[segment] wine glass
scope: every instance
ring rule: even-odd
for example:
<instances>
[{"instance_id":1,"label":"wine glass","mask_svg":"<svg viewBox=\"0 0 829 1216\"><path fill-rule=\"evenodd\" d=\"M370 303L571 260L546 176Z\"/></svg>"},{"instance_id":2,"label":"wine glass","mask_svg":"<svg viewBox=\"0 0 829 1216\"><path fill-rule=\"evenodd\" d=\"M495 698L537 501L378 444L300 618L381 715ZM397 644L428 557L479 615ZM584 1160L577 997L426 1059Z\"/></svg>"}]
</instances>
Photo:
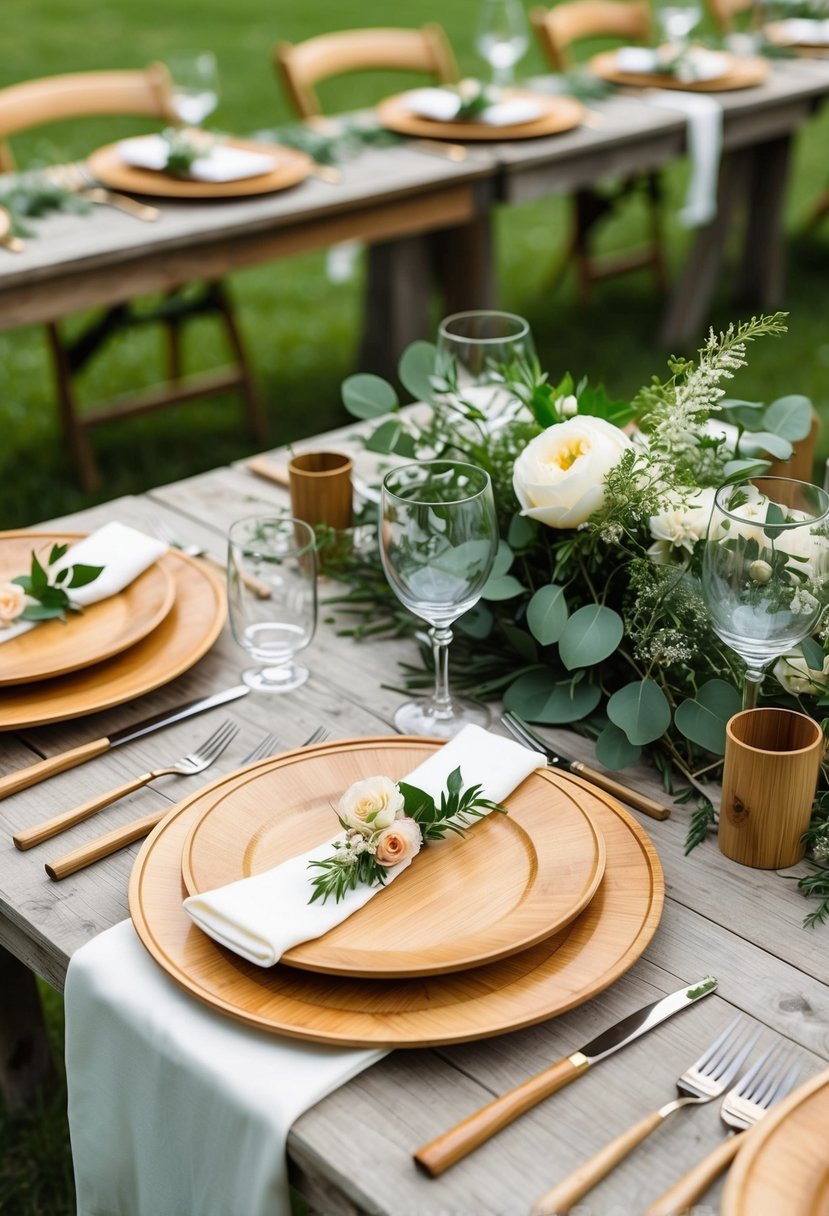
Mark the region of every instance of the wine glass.
<instances>
[{"instance_id":1,"label":"wine glass","mask_svg":"<svg viewBox=\"0 0 829 1216\"><path fill-rule=\"evenodd\" d=\"M702 17L702 10L699 3L677 3L661 1L657 3L655 14L658 28L663 39L680 51L687 49L690 33L700 24Z\"/></svg>"},{"instance_id":2,"label":"wine glass","mask_svg":"<svg viewBox=\"0 0 829 1216\"><path fill-rule=\"evenodd\" d=\"M295 655L309 645L315 633L317 610L315 536L310 525L287 514L276 516L248 517L235 522L230 529L228 543L228 599L230 623L235 641L263 666L244 670L242 680L254 690L276 693L291 691L304 683L309 675L308 668L294 661Z\"/></svg>"},{"instance_id":3,"label":"wine glass","mask_svg":"<svg viewBox=\"0 0 829 1216\"><path fill-rule=\"evenodd\" d=\"M716 492L703 557L703 592L716 634L747 664L743 689L743 709L754 708L765 671L772 660L793 648L813 632L829 598L829 493L815 485L784 478L765 477L735 485L725 485Z\"/></svg>"},{"instance_id":4,"label":"wine glass","mask_svg":"<svg viewBox=\"0 0 829 1216\"><path fill-rule=\"evenodd\" d=\"M452 639L451 624L477 603L492 568L499 541L497 520L489 474L474 465L449 461L434 461L403 465L385 475L382 486L380 548L385 574L396 596L408 609L428 623L435 664L435 688L432 698L404 703L394 714L394 725L402 733L450 738L469 722L486 727L491 719L486 705L450 694L448 676L448 648Z\"/></svg>"},{"instance_id":5,"label":"wine glass","mask_svg":"<svg viewBox=\"0 0 829 1216\"><path fill-rule=\"evenodd\" d=\"M507 421L521 406L520 401L496 377L502 368L528 366L536 355L529 323L516 314L491 310L477 310L454 314L441 321L438 333L436 365L436 375L457 390L457 394L482 411L490 423Z\"/></svg>"},{"instance_id":6,"label":"wine glass","mask_svg":"<svg viewBox=\"0 0 829 1216\"><path fill-rule=\"evenodd\" d=\"M480 54L491 66L493 83L499 86L509 85L514 79L514 66L526 53L529 45L525 15L520 0L483 0L477 27L476 46Z\"/></svg>"},{"instance_id":7,"label":"wine glass","mask_svg":"<svg viewBox=\"0 0 829 1216\"><path fill-rule=\"evenodd\" d=\"M172 92L172 105L180 122L186 126L199 127L217 107L219 94L218 71L216 57L211 51L178 52L167 58L166 63L171 76Z\"/></svg>"}]
</instances>

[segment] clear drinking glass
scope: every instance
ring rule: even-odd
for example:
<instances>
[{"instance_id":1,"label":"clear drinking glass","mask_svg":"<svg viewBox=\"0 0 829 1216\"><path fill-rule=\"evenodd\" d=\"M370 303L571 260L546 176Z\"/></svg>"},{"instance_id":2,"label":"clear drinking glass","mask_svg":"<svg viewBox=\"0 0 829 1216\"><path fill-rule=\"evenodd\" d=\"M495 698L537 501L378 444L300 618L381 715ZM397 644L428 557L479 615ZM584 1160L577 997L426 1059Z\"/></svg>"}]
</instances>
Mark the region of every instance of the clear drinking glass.
<instances>
[{"instance_id":1,"label":"clear drinking glass","mask_svg":"<svg viewBox=\"0 0 829 1216\"><path fill-rule=\"evenodd\" d=\"M663 0L658 0L655 9L657 27L663 40L679 49L685 49L689 43L689 35L700 24L702 17L702 9L700 4L691 2L678 4Z\"/></svg>"},{"instance_id":2,"label":"clear drinking glass","mask_svg":"<svg viewBox=\"0 0 829 1216\"><path fill-rule=\"evenodd\" d=\"M829 599L829 493L816 486L795 480L772 477L722 487L716 492L703 559L703 592L716 634L747 664L743 690L743 708L754 708L765 670L773 660L793 648L813 632Z\"/></svg>"},{"instance_id":3,"label":"clear drinking glass","mask_svg":"<svg viewBox=\"0 0 829 1216\"><path fill-rule=\"evenodd\" d=\"M179 52L168 57L166 63L171 77L173 106L180 122L186 126L199 127L210 114L217 108L219 96L219 83L217 62L214 53L206 51Z\"/></svg>"},{"instance_id":4,"label":"clear drinking glass","mask_svg":"<svg viewBox=\"0 0 829 1216\"><path fill-rule=\"evenodd\" d=\"M520 0L483 0L477 27L476 46L480 54L491 66L493 83L500 86L509 85L514 79L514 66L526 54L529 44L525 14Z\"/></svg>"},{"instance_id":5,"label":"clear drinking glass","mask_svg":"<svg viewBox=\"0 0 829 1216\"><path fill-rule=\"evenodd\" d=\"M460 395L483 411L489 422L506 421L520 406L520 401L492 376L501 367L527 365L536 355L529 323L519 315L491 310L475 310L451 315L440 322L437 344L436 375L456 386Z\"/></svg>"},{"instance_id":6,"label":"clear drinking glass","mask_svg":"<svg viewBox=\"0 0 829 1216\"><path fill-rule=\"evenodd\" d=\"M228 599L230 623L235 641L263 666L243 671L242 680L256 690L266 692L288 692L307 681L309 673L306 667L294 661L296 654L309 645L315 633L317 610L315 535L309 524L285 514L280 516L250 517L239 520L230 529L228 543Z\"/></svg>"},{"instance_id":7,"label":"clear drinking glass","mask_svg":"<svg viewBox=\"0 0 829 1216\"><path fill-rule=\"evenodd\" d=\"M448 678L448 648L452 639L451 624L476 604L493 566L498 544L498 526L489 474L473 465L447 461L434 461L402 466L385 475L382 489L380 547L385 574L395 594L408 609L428 623L435 661L435 689L432 698L407 702L396 711L393 723L402 733L450 738L469 722L486 727L491 719L486 705L450 694Z\"/></svg>"}]
</instances>

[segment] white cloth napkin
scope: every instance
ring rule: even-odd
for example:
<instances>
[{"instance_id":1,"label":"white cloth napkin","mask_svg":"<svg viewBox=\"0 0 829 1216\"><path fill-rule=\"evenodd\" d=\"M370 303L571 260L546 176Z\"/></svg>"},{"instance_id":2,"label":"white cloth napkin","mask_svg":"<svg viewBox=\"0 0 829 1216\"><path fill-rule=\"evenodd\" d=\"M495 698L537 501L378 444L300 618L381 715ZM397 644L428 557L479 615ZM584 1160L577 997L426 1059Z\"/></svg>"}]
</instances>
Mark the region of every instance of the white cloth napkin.
<instances>
[{"instance_id":1,"label":"white cloth napkin","mask_svg":"<svg viewBox=\"0 0 829 1216\"><path fill-rule=\"evenodd\" d=\"M273 170L276 163L274 156L217 143L211 147L208 155L199 157L193 161L188 174L189 179L210 183L231 182L261 175ZM118 152L123 162L135 167L159 171L166 169L170 145L159 135L151 135L122 141L118 145Z\"/></svg>"},{"instance_id":2,"label":"white cloth napkin","mask_svg":"<svg viewBox=\"0 0 829 1216\"><path fill-rule=\"evenodd\" d=\"M679 219L683 226L690 228L704 226L713 220L717 211L717 188L722 145L723 115L721 104L709 95L671 90L648 90L644 95L647 103L663 109L681 111L687 118L687 149L691 167L691 173L684 205L679 214Z\"/></svg>"},{"instance_id":3,"label":"white cloth napkin","mask_svg":"<svg viewBox=\"0 0 829 1216\"><path fill-rule=\"evenodd\" d=\"M164 543L117 521L111 521L71 547L63 557L50 569L50 581L63 568L77 564L105 567L96 579L83 587L69 591L70 599L84 607L99 602L120 592L167 552L168 546ZM6 642L36 626L37 622L22 621L0 631L0 643Z\"/></svg>"},{"instance_id":4,"label":"white cloth napkin","mask_svg":"<svg viewBox=\"0 0 829 1216\"><path fill-rule=\"evenodd\" d=\"M829 19L790 18L775 23L775 35L777 39L791 44L804 43L829 45Z\"/></svg>"},{"instance_id":5,"label":"white cloth napkin","mask_svg":"<svg viewBox=\"0 0 829 1216\"><path fill-rule=\"evenodd\" d=\"M330 856L334 834L326 842L263 873L184 900L184 907L197 925L213 939L252 962L265 967L273 966L284 952L300 942L317 939L353 914L384 889L362 885L346 894L344 900L308 903L312 892L308 862ZM499 804L539 765L539 757L524 746L469 725L410 774L405 780L437 799L452 771L460 766L464 786L482 785L482 796ZM387 870L387 887L411 864L411 859Z\"/></svg>"},{"instance_id":6,"label":"white cloth napkin","mask_svg":"<svg viewBox=\"0 0 829 1216\"><path fill-rule=\"evenodd\" d=\"M436 88L421 88L406 93L406 106L413 114L438 121L452 121L461 107L461 97L454 91ZM541 115L541 106L530 98L515 97L490 104L476 116L476 121L495 126L505 126L533 121Z\"/></svg>"},{"instance_id":7,"label":"white cloth napkin","mask_svg":"<svg viewBox=\"0 0 829 1216\"><path fill-rule=\"evenodd\" d=\"M684 54L678 66L677 76L685 83L713 79L726 73L729 66L728 57L720 52L694 47ZM671 61L671 48L652 48L637 46L621 47L616 53L615 66L618 71L633 73L646 73L663 72Z\"/></svg>"}]
</instances>

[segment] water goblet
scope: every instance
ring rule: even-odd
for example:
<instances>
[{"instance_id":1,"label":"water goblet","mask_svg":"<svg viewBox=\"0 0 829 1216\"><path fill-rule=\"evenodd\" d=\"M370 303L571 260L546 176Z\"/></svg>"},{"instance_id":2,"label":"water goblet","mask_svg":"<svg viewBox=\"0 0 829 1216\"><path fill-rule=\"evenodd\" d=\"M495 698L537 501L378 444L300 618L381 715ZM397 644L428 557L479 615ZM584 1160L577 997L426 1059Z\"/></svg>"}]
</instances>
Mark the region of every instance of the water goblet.
<instances>
[{"instance_id":1,"label":"water goblet","mask_svg":"<svg viewBox=\"0 0 829 1216\"><path fill-rule=\"evenodd\" d=\"M514 76L514 66L527 52L529 44L525 15L520 0L483 0L477 28L476 46L483 59L488 62L492 70L493 83L501 87L512 83Z\"/></svg>"},{"instance_id":2,"label":"water goblet","mask_svg":"<svg viewBox=\"0 0 829 1216\"><path fill-rule=\"evenodd\" d=\"M219 94L218 69L215 54L206 51L176 53L165 59L171 77L173 109L182 125L198 128L217 107Z\"/></svg>"},{"instance_id":3,"label":"water goblet","mask_svg":"<svg viewBox=\"0 0 829 1216\"><path fill-rule=\"evenodd\" d=\"M700 4L694 2L686 3L677 3L667 0L667 2L657 2L655 14L658 28L665 41L681 51L687 49L691 32L701 23L702 11Z\"/></svg>"},{"instance_id":4,"label":"water goblet","mask_svg":"<svg viewBox=\"0 0 829 1216\"><path fill-rule=\"evenodd\" d=\"M310 525L287 514L277 516L247 517L233 523L228 537L228 602L230 623L235 641L263 666L243 671L242 680L256 691L275 693L293 691L307 680L309 672L305 666L294 661L297 654L310 644L315 632L317 611L315 535ZM270 597L262 597L262 583L270 590Z\"/></svg>"},{"instance_id":5,"label":"water goblet","mask_svg":"<svg viewBox=\"0 0 829 1216\"><path fill-rule=\"evenodd\" d=\"M433 461L401 466L385 475L382 488L380 539L381 556L386 576L397 598L411 611L428 623L435 664L435 688L431 698L406 702L394 714L395 727L402 733L450 738L469 722L486 727L490 720L489 710L482 703L457 697L450 692L448 676L448 648L452 640L451 624L477 603L492 568L499 541L497 520L489 474L476 466L452 461Z\"/></svg>"},{"instance_id":6,"label":"water goblet","mask_svg":"<svg viewBox=\"0 0 829 1216\"><path fill-rule=\"evenodd\" d=\"M765 671L772 660L792 649L813 632L829 599L829 494L819 487L790 479L771 477L720 487L715 496L703 557L702 588L715 632L746 664L743 692L743 709L754 708Z\"/></svg>"},{"instance_id":7,"label":"water goblet","mask_svg":"<svg viewBox=\"0 0 829 1216\"><path fill-rule=\"evenodd\" d=\"M519 315L493 310L476 310L450 315L440 322L437 342L436 373L439 379L451 386L449 396L460 396L485 413L488 424L508 421L520 407L521 403L502 381L502 369L520 370L529 366L535 357L535 349L529 323Z\"/></svg>"}]
</instances>

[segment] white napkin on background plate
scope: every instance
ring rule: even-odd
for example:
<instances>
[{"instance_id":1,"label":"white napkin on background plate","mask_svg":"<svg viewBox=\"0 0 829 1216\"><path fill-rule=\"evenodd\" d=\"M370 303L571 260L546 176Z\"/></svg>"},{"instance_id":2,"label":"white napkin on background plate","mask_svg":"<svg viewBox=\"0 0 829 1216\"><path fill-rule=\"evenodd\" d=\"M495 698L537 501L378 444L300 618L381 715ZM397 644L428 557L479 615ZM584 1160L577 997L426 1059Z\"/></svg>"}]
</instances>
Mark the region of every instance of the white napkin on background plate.
<instances>
[{"instance_id":1,"label":"white napkin on background plate","mask_svg":"<svg viewBox=\"0 0 829 1216\"><path fill-rule=\"evenodd\" d=\"M776 39L791 44L805 43L829 45L829 19L789 18L775 23L774 30Z\"/></svg>"},{"instance_id":2,"label":"white napkin on background plate","mask_svg":"<svg viewBox=\"0 0 829 1216\"><path fill-rule=\"evenodd\" d=\"M413 114L437 121L451 121L455 119L461 106L461 98L451 90L435 88L421 88L406 93L406 106ZM492 103L477 115L475 121L495 126L503 126L535 121L542 113L541 106L530 98L515 97Z\"/></svg>"},{"instance_id":3,"label":"white napkin on background plate","mask_svg":"<svg viewBox=\"0 0 829 1216\"><path fill-rule=\"evenodd\" d=\"M723 132L723 113L721 104L711 95L673 90L648 90L643 96L647 103L665 109L683 112L687 120L687 151L691 166L691 174L687 189L684 205L679 214L680 223L687 228L701 227L711 222L717 214L717 191Z\"/></svg>"},{"instance_id":4,"label":"white napkin on background plate","mask_svg":"<svg viewBox=\"0 0 829 1216\"><path fill-rule=\"evenodd\" d=\"M271 155L233 147L217 142L211 148L208 155L201 156L193 161L188 176L192 180L215 184L245 179L271 172L276 164L275 158ZM159 135L150 135L121 141L117 146L121 160L126 164L139 168L162 171L166 168L169 152L169 144Z\"/></svg>"},{"instance_id":5,"label":"white napkin on background plate","mask_svg":"<svg viewBox=\"0 0 829 1216\"><path fill-rule=\"evenodd\" d=\"M59 570L77 564L105 567L96 579L83 587L69 591L70 599L84 607L97 603L120 592L167 552L168 546L164 543L117 521L112 521L69 548L66 554L49 570L50 582ZM0 643L6 642L35 627L39 622L22 621L0 631ZM28 567L19 574L29 574Z\"/></svg>"},{"instance_id":6,"label":"white napkin on background plate","mask_svg":"<svg viewBox=\"0 0 829 1216\"><path fill-rule=\"evenodd\" d=\"M729 58L720 52L708 50L704 48L692 48L682 59L682 69L688 74L679 77L686 83L709 80L725 74L728 70ZM620 48L616 53L615 67L619 71L634 73L645 73L664 72L666 65L666 59L671 53L665 49L631 46Z\"/></svg>"},{"instance_id":7,"label":"white napkin on background plate","mask_svg":"<svg viewBox=\"0 0 829 1216\"><path fill-rule=\"evenodd\" d=\"M308 861L328 857L335 834L328 841L259 875L237 881L216 890L191 896L183 903L186 910L198 926L218 942L252 962L267 967L274 965L285 951L298 943L318 938L356 912L384 888L360 886L336 904L333 900L308 904L313 891L310 880L316 872L308 870ZM540 764L539 755L512 741L489 733L476 726L468 726L408 775L406 780L437 799L452 771L460 766L464 786L482 785L482 796L500 804ZM387 887L411 864L411 860L387 870Z\"/></svg>"}]
</instances>

